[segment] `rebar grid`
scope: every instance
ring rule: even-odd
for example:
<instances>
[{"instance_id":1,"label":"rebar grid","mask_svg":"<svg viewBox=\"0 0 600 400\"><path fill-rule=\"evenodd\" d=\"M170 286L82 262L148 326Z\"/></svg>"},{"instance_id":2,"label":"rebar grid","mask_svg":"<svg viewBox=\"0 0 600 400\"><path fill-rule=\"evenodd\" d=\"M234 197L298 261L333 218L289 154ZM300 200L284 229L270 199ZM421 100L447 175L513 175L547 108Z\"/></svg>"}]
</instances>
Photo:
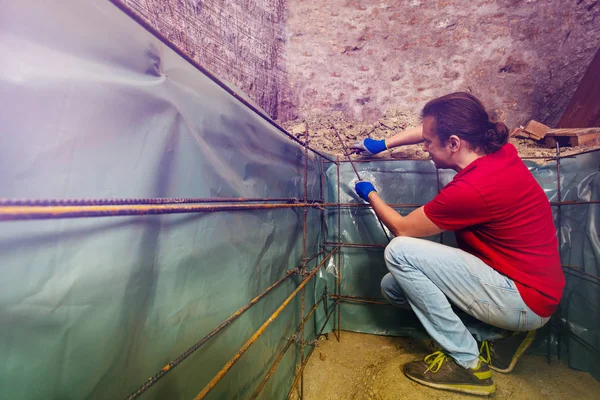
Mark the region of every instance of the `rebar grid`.
<instances>
[{"instance_id":1,"label":"rebar grid","mask_svg":"<svg viewBox=\"0 0 600 400\"><path fill-rule=\"evenodd\" d=\"M203 400L223 377L258 338L264 333L266 329L281 313L289 304L293 299L306 285L316 274L327 261L339 248L335 248L330 252L324 258L302 281L297 288L293 291L273 314L265 322L227 363L194 399L195 400Z\"/></svg>"},{"instance_id":2,"label":"rebar grid","mask_svg":"<svg viewBox=\"0 0 600 400\"><path fill-rule=\"evenodd\" d=\"M340 162L368 163L387 161L431 161L417 158L380 158L349 160L333 159L310 147L308 141L308 129L306 130L304 143L292 135L181 51L159 32L124 6L120 0L111 0L112 3L219 86L287 137L304 147L304 197L302 203L298 199L276 198L251 199L247 198L225 199L197 199L193 198L169 199L96 199L20 200L0 199L0 221L31 219L41 219L170 214L250 210L293 209L303 208L303 230L302 263L298 269L289 271L280 279L220 324L212 331L180 356L165 366L138 390L130 395L127 399L135 399L266 295L295 273L300 273L304 278L299 285L203 390L195 399L203 399L289 304L298 293L302 292L301 322L299 328L301 332L301 358L300 369L288 393L288 399L300 380L300 399L303 395L303 371L314 351L314 346L305 358L304 326L322 301L326 307L328 297L336 301L338 307L333 307L327 316L317 336L321 335L333 313L337 310L337 340L341 340L341 302L354 302L384 305L388 303L377 299L342 295L341 290L341 247L370 248L384 248L384 245L341 243L341 208L373 208L368 204L342 204L340 200ZM322 246L335 248L307 275L306 264L324 253L320 252L309 259L306 258L307 213L309 208L323 209L337 207L338 238L337 243L323 242ZM337 251L337 271L336 294L330 295L324 294L305 317L305 286ZM308 150L320 156L322 197L320 201L307 199L307 176ZM599 150L592 150L561 157L558 146L556 157L522 157L522 159L533 159L556 160L558 185L557 202L551 202L552 206L558 206L559 244L562 240L561 225L561 205L596 204L600 201L562 201L560 183L560 160ZM324 169L326 161L337 165L337 203L326 204L324 194ZM256 398L275 369L284 353L295 341L290 338L284 349L261 383L252 399ZM423 206L421 204L390 204L395 208ZM323 233L327 229L323 212L321 227ZM578 271L585 276L596 279L600 278ZM236 203L208 205L201 203ZM439 190L439 175L436 171Z\"/></svg>"}]
</instances>

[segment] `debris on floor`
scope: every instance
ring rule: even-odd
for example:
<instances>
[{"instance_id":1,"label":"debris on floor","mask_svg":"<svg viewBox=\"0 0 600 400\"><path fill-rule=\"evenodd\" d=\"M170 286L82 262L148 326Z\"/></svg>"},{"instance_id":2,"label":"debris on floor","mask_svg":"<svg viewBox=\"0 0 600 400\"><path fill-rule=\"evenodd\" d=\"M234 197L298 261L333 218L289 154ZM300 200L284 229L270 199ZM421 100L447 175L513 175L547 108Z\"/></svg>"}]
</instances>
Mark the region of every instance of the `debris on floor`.
<instances>
[{"instance_id":1,"label":"debris on floor","mask_svg":"<svg viewBox=\"0 0 600 400\"><path fill-rule=\"evenodd\" d=\"M557 143L562 147L567 145L573 147L590 145L588 146L599 145L600 143L600 127L593 128L583 128L577 129L573 128L565 129L552 129L548 131L545 140L546 145L549 147L555 147Z\"/></svg>"},{"instance_id":2,"label":"debris on floor","mask_svg":"<svg viewBox=\"0 0 600 400\"><path fill-rule=\"evenodd\" d=\"M373 123L368 123L351 120L341 112L335 112L305 119L299 119L282 123L283 127L300 140L304 140L305 131L308 127L310 146L315 149L335 155L344 156L343 149L335 133L334 128L338 131L345 143L350 144L359 139L370 137L374 139L382 139L393 136L407 128L418 126L421 122L418 114L405 112L398 110L389 110L383 117ZM521 157L556 157L556 143L546 142L546 137L555 139L562 135L566 137L567 133L560 130L550 128L532 119L523 127L513 129L510 133L510 141L517 149ZM571 136L575 135L579 139L569 142L570 146L560 150L562 155L568 155L590 150L600 147L600 140L594 141L588 138L599 136L600 128L591 128L594 132L588 132L580 129L576 132L587 132L576 134L569 132ZM376 158L383 157L429 159L428 153L424 151L422 144L399 147L371 157Z\"/></svg>"}]
</instances>

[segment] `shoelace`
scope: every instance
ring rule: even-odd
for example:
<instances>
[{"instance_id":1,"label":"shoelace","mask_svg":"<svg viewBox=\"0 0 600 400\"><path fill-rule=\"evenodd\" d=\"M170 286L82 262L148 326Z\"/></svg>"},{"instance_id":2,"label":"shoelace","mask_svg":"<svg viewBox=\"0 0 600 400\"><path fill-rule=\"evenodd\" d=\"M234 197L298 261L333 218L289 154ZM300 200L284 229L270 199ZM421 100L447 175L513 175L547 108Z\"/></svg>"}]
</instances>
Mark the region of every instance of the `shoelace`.
<instances>
[{"instance_id":1,"label":"shoelace","mask_svg":"<svg viewBox=\"0 0 600 400\"><path fill-rule=\"evenodd\" d=\"M479 351L480 351L480 358L484 361L489 365L491 365L491 355L489 347L489 344L487 340L483 340L481 344ZM485 352L485 357L484 354L484 350Z\"/></svg>"},{"instance_id":2,"label":"shoelace","mask_svg":"<svg viewBox=\"0 0 600 400\"><path fill-rule=\"evenodd\" d=\"M450 358L447 354L442 351L437 351L429 355L424 358L424 362L429 365L429 366L425 372L431 371L433 373L437 373L445 361L450 360Z\"/></svg>"}]
</instances>

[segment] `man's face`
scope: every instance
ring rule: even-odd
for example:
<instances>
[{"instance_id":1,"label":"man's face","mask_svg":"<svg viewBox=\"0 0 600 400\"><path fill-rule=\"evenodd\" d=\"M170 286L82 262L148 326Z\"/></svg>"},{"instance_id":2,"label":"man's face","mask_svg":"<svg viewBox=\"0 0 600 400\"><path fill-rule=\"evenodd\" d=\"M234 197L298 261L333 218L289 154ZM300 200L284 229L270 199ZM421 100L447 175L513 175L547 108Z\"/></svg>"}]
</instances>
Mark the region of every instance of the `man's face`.
<instances>
[{"instance_id":1,"label":"man's face","mask_svg":"<svg viewBox=\"0 0 600 400\"><path fill-rule=\"evenodd\" d=\"M436 167L442 169L453 168L451 161L452 152L450 150L450 144L443 145L434 130L434 117L425 117L423 120L423 137L424 141L423 144L424 150L428 152Z\"/></svg>"}]
</instances>

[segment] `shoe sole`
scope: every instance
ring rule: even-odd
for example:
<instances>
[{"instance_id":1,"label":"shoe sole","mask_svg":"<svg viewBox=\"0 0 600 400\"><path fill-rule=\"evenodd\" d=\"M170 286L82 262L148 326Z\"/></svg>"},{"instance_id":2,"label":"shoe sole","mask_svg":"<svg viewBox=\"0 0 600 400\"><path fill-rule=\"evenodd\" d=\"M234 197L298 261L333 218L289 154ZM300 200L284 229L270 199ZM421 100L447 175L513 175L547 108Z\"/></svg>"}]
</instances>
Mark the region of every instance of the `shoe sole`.
<instances>
[{"instance_id":1,"label":"shoe sole","mask_svg":"<svg viewBox=\"0 0 600 400\"><path fill-rule=\"evenodd\" d=\"M500 369L489 364L490 369L497 372L506 374L511 372L513 370L521 356L532 344L536 334L530 335L528 334L517 350L514 357L509 365L506 369ZM536 331L531 331L534 332Z\"/></svg>"},{"instance_id":2,"label":"shoe sole","mask_svg":"<svg viewBox=\"0 0 600 400\"><path fill-rule=\"evenodd\" d=\"M416 382L429 387L451 391L460 392L474 395L483 396L489 396L496 392L496 385L494 384L490 386L464 385L438 384L426 381L421 380L417 378L405 374L408 378Z\"/></svg>"}]
</instances>

